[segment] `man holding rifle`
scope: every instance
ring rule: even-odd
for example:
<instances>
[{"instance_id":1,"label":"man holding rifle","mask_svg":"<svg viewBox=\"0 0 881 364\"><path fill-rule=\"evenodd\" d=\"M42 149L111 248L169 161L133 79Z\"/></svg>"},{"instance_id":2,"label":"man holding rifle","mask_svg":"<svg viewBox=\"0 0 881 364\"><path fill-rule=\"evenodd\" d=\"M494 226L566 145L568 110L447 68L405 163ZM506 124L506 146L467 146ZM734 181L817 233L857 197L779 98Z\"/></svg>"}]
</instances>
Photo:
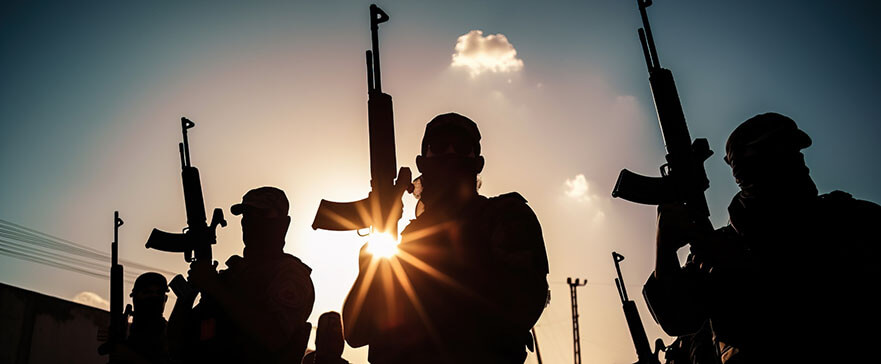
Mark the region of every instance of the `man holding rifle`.
<instances>
[{"instance_id":1,"label":"man holding rifle","mask_svg":"<svg viewBox=\"0 0 881 364\"><path fill-rule=\"evenodd\" d=\"M114 343L113 347L109 349L110 363L155 364L171 363L170 359L166 331L166 321L163 315L167 298L168 287L165 277L159 273L153 272L147 272L140 275L135 281L130 295L134 309L132 323L128 331L128 335L123 341Z\"/></svg>"},{"instance_id":2,"label":"man holding rifle","mask_svg":"<svg viewBox=\"0 0 881 364\"><path fill-rule=\"evenodd\" d=\"M373 258L367 249L362 250L361 261L362 271L344 306L345 319L359 318L346 322L347 339L352 346L370 345L369 360L373 363L523 363L532 341L529 330L539 318L546 301L548 264L539 222L524 198L515 192L487 199L477 193L477 176L484 168L484 158L480 154L480 134L475 123L462 115L451 113L437 116L426 127L421 154L416 160L421 176L420 202L425 210L403 230L397 256L380 260L373 283L364 281ZM359 286L370 285L363 300L357 300ZM389 286L382 284L386 274L393 284Z\"/></svg>"},{"instance_id":3,"label":"man holding rifle","mask_svg":"<svg viewBox=\"0 0 881 364\"><path fill-rule=\"evenodd\" d=\"M167 298L168 287L165 277L155 272L147 272L137 277L130 295L134 309L132 322L127 340L118 347L115 352L111 354L111 362L130 363L170 363L166 330L166 321L163 315Z\"/></svg>"},{"instance_id":4,"label":"man holding rifle","mask_svg":"<svg viewBox=\"0 0 881 364\"><path fill-rule=\"evenodd\" d=\"M811 145L811 138L788 117L773 112L752 117L736 128L727 141L725 160L731 168L740 190L728 207L730 224L708 234L695 225L682 204L664 204L659 206L656 267L644 288L644 294L656 320L669 335L682 335L696 332L708 319L722 363L869 362L874 355L873 345L877 342L878 310L869 299L854 297L876 285L881 272L876 260L879 252L879 234L872 229L881 219L881 207L873 203L856 199L841 191L819 195L800 150ZM701 249L690 255L685 266L680 267L676 251L686 243L698 243Z\"/></svg>"},{"instance_id":5,"label":"man holding rifle","mask_svg":"<svg viewBox=\"0 0 881 364\"><path fill-rule=\"evenodd\" d=\"M401 197L405 190L412 192L409 168L401 168L397 175L392 100L381 88L378 26L390 17L376 5L370 5L371 50L366 51L368 98L368 131L370 151L371 191L365 200L343 203L321 200L312 228L331 230L353 230L370 228L371 234L359 257L359 274L345 302L342 313L346 340L353 347L369 346L370 363L522 363L532 342L529 330L538 319L546 302L548 264L540 226L535 215L520 195L513 192L490 199L477 194L477 176L484 167L484 158L480 154L480 134L475 123L462 115L451 113L437 116L426 125L421 154L416 161L422 186L416 218L402 231L399 247L386 248L382 257L376 249L380 240L389 240L385 246L397 244L397 223L401 215Z\"/></svg>"},{"instance_id":6,"label":"man holding rifle","mask_svg":"<svg viewBox=\"0 0 881 364\"><path fill-rule=\"evenodd\" d=\"M231 207L231 213L242 216L241 225L245 247L243 257L231 256L225 264L229 268L218 273L208 261L193 262L189 272L189 282L215 305L216 319L211 321L195 320L202 304L191 309L195 296L193 291L179 297L171 321L179 319L190 338L197 338L208 345L196 346L194 351L183 348L185 359L197 362L216 362L298 363L304 354L310 327L306 322L314 304L314 288L310 277L311 269L295 257L284 252L285 236L290 223L288 200L282 190L272 187L261 187L250 191L243 196L242 202Z\"/></svg>"}]
</instances>

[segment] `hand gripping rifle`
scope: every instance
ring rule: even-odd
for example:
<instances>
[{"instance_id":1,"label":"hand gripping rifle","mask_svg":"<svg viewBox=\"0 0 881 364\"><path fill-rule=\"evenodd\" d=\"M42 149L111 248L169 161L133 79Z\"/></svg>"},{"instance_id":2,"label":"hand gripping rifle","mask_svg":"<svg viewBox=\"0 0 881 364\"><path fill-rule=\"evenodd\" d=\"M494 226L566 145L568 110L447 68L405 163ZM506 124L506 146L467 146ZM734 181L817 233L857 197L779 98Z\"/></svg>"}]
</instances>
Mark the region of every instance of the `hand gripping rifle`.
<instances>
[{"instance_id":1,"label":"hand gripping rifle","mask_svg":"<svg viewBox=\"0 0 881 364\"><path fill-rule=\"evenodd\" d=\"M402 202L396 195L396 165L393 108L391 96L382 92L379 49L378 25L389 20L389 16L381 9L375 5L370 5L370 25L372 41L372 50L366 50L368 97L369 146L371 181L371 191L368 197L358 201L341 203L322 199L312 225L313 229L340 231L358 230L370 227L375 231L389 234L397 241L397 221ZM402 169L402 176L398 181L410 183L409 169Z\"/></svg>"},{"instance_id":2,"label":"hand gripping rifle","mask_svg":"<svg viewBox=\"0 0 881 364\"><path fill-rule=\"evenodd\" d=\"M661 67L653 39L646 8L652 4L652 0L637 0L644 28L640 28L638 32L648 70L651 88L661 130L667 152L666 157L667 162L660 167L661 177L642 176L625 169L621 171L611 196L637 203L655 205L674 202L684 203L692 220L698 228L707 231L712 231L712 225L709 219L709 210L704 193L709 184L703 162L712 155L707 140L702 138L691 140L671 70Z\"/></svg>"},{"instance_id":3,"label":"hand gripping rifle","mask_svg":"<svg viewBox=\"0 0 881 364\"><path fill-rule=\"evenodd\" d=\"M658 357L658 353L665 350L663 342L660 338L656 340L654 352L650 348L646 333L634 301L629 300L620 267L620 262L624 260L624 256L616 252L612 252L614 262L618 277L614 280L622 302L622 306L631 336L638 356L638 361L634 364L660 364Z\"/></svg>"},{"instance_id":4,"label":"hand gripping rifle","mask_svg":"<svg viewBox=\"0 0 881 364\"><path fill-rule=\"evenodd\" d=\"M126 337L128 318L132 312L132 308L131 304L127 305L123 311L124 290L123 283L123 266L118 263L118 233L119 227L123 225L123 220L119 216L118 211L114 211L114 239L111 245L111 260L112 262L110 272L110 321L106 343L99 346L98 350L99 354L104 355L109 354L114 348L115 344L125 341Z\"/></svg>"},{"instance_id":5,"label":"hand gripping rifle","mask_svg":"<svg viewBox=\"0 0 881 364\"><path fill-rule=\"evenodd\" d=\"M179 143L182 171L181 175L187 216L187 226L182 233L169 233L154 228L146 243L146 248L169 252L183 252L186 262L206 260L210 264L212 260L212 250L211 245L216 244L216 231L217 224L225 228L226 224L221 208L215 208L210 226L207 224L202 189L198 169L191 165L188 141L187 130L194 127L195 123L182 116L181 123L183 142Z\"/></svg>"}]
</instances>

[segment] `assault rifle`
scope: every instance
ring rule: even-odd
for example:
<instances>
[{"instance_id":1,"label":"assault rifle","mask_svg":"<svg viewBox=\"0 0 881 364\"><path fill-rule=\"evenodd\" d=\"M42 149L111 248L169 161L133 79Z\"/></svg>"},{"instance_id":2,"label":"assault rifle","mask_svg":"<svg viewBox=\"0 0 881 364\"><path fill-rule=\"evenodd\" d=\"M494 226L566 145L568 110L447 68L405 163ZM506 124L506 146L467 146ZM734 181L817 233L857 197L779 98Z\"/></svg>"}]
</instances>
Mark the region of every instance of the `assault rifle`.
<instances>
[{"instance_id":1,"label":"assault rifle","mask_svg":"<svg viewBox=\"0 0 881 364\"><path fill-rule=\"evenodd\" d=\"M658 338L655 343L655 351L651 350L646 333L634 301L629 300L620 267L620 262L624 260L624 256L612 251L612 254L618 277L614 280L622 302L622 306L631 336L639 360L634 364L660 364L658 357L658 352L666 350L662 340Z\"/></svg>"},{"instance_id":2,"label":"assault rifle","mask_svg":"<svg viewBox=\"0 0 881 364\"><path fill-rule=\"evenodd\" d=\"M123 225L123 220L119 216L119 211L114 211L114 239L111 245L110 293L110 322L107 334L106 342L99 346L98 351L100 355L106 355L113 351L115 344L125 341L126 337L128 322L128 318L132 313L132 308L131 304L126 305L125 310L123 310L124 291L123 282L123 266L118 263L118 233L119 227Z\"/></svg>"},{"instance_id":3,"label":"assault rifle","mask_svg":"<svg viewBox=\"0 0 881 364\"><path fill-rule=\"evenodd\" d=\"M179 145L182 173L182 180L187 219L187 226L182 233L169 233L154 228L146 243L146 247L162 251L183 253L185 261L190 262L194 260L212 262L212 250L211 245L216 244L216 229L217 225L225 227L227 223L220 208L215 208L210 226L207 222L202 189L198 169L192 165L190 160L187 130L194 127L195 123L182 116L181 125L183 140Z\"/></svg>"},{"instance_id":4,"label":"assault rifle","mask_svg":"<svg viewBox=\"0 0 881 364\"><path fill-rule=\"evenodd\" d=\"M397 168L396 164L393 108L391 96L382 92L378 32L378 25L389 20L389 16L381 9L375 5L370 5L370 22L372 49L366 51L368 98L369 146L371 180L371 192L367 198L358 201L341 203L322 199L312 225L313 229L340 231L359 230L370 227L375 231L389 234L396 242L397 238L397 222L402 204L395 181ZM409 190L411 174L408 168L402 168L398 183L406 183Z\"/></svg>"},{"instance_id":5,"label":"assault rifle","mask_svg":"<svg viewBox=\"0 0 881 364\"><path fill-rule=\"evenodd\" d=\"M644 28L640 28L638 32L648 70L650 83L661 131L666 148L666 163L660 167L661 177L649 177L636 174L626 169L621 171L611 196L637 203L655 205L674 202L684 203L692 220L699 229L712 232L712 225L709 219L709 211L704 192L710 186L703 164L712 154L706 139L702 138L691 140L671 70L661 68L647 15L646 8L652 4L652 0L637 0Z\"/></svg>"}]
</instances>

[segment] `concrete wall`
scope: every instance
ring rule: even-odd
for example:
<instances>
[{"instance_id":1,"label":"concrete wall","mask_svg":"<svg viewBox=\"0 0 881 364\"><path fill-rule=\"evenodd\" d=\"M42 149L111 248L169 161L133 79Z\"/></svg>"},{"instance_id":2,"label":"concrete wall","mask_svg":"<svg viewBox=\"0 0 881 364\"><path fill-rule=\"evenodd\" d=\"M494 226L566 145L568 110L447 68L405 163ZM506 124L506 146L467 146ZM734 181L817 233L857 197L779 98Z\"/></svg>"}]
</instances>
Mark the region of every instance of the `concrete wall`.
<instances>
[{"instance_id":1,"label":"concrete wall","mask_svg":"<svg viewBox=\"0 0 881 364\"><path fill-rule=\"evenodd\" d=\"M0 363L18 364L29 363L39 364L44 363L84 363L106 364L109 358L97 354L98 341L97 334L99 329L106 329L109 323L109 312L99 309L7 285L0 283Z\"/></svg>"}]
</instances>

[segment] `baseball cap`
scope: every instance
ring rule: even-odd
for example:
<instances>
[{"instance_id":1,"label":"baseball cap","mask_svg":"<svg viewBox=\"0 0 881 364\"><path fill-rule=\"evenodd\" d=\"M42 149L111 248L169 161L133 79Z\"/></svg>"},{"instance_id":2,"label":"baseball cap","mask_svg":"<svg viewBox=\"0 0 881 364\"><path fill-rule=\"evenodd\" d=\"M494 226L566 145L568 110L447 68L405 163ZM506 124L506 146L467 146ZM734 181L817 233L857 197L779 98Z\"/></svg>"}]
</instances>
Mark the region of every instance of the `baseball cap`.
<instances>
[{"instance_id":1,"label":"baseball cap","mask_svg":"<svg viewBox=\"0 0 881 364\"><path fill-rule=\"evenodd\" d=\"M153 285L157 285L165 287L165 292L168 292L168 288L167 281L165 277L159 273L153 272L146 272L137 277L134 283L132 290L132 294L138 291L142 290L148 286Z\"/></svg>"},{"instance_id":2,"label":"baseball cap","mask_svg":"<svg viewBox=\"0 0 881 364\"><path fill-rule=\"evenodd\" d=\"M809 147L812 143L811 139L804 131L800 130L791 118L777 113L770 112L752 117L741 124L732 132L727 141L725 148L726 152L725 161L730 164L733 156L750 150L757 151L774 149L796 151Z\"/></svg>"},{"instance_id":3,"label":"baseball cap","mask_svg":"<svg viewBox=\"0 0 881 364\"><path fill-rule=\"evenodd\" d=\"M452 145L457 153L463 154L470 153L473 148L475 155L480 155L480 146L479 142L481 138L479 131L475 122L465 116L455 113L446 113L434 117L426 126L425 132L423 137L421 149L423 155L427 154L429 148L435 151L433 143L442 143L441 147L446 147L446 145Z\"/></svg>"},{"instance_id":4,"label":"baseball cap","mask_svg":"<svg viewBox=\"0 0 881 364\"><path fill-rule=\"evenodd\" d=\"M230 210L233 215L240 215L247 210L255 209L261 211L261 215L265 217L282 217L288 215L289 207L289 203L284 192L280 189L273 187L265 186L259 188L253 189L247 192L243 197L241 203L231 206Z\"/></svg>"}]
</instances>

